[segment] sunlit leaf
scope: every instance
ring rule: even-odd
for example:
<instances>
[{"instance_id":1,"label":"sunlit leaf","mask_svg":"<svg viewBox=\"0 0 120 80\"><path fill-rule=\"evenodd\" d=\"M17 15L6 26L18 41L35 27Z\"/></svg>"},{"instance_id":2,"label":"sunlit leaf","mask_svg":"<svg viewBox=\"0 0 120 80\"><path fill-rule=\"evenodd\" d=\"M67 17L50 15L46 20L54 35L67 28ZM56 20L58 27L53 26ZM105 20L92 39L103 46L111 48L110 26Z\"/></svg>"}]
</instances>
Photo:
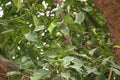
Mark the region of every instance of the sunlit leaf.
<instances>
[{"instance_id":1,"label":"sunlit leaf","mask_svg":"<svg viewBox=\"0 0 120 80\"><path fill-rule=\"evenodd\" d=\"M29 41L36 42L38 42L37 38L37 34L36 36L33 32L28 32L30 33L25 34L25 38Z\"/></svg>"},{"instance_id":2,"label":"sunlit leaf","mask_svg":"<svg viewBox=\"0 0 120 80\"><path fill-rule=\"evenodd\" d=\"M56 12L56 15L57 17L61 14L62 10L61 6L60 8L59 6Z\"/></svg>"},{"instance_id":3,"label":"sunlit leaf","mask_svg":"<svg viewBox=\"0 0 120 80\"><path fill-rule=\"evenodd\" d=\"M116 76L120 75L120 65L115 63L116 57L112 53L111 48L116 49L120 48L118 44L111 46L113 42L111 42L110 37L110 33L103 15L100 11L96 11L95 5L89 0L63 0L64 1L62 5L57 4L56 1L63 1L61 0L0 0L0 13L1 11L0 18L0 54L8 58L18 65L21 69L19 70L22 72L16 71L9 72L4 75L10 76L10 80L24 80L23 77L28 77L32 80L95 80L93 79L101 80L105 80L108 78L110 65L113 69L111 80L116 79ZM94 27L94 21L93 24L86 14L88 11L96 20L103 27L99 28ZM67 39L71 39L72 45L67 44ZM10 65L4 65L3 68L7 69ZM29 73L32 75L25 75ZM25 70L25 74L24 73L23 69ZM32 71L30 73L29 69Z\"/></svg>"},{"instance_id":4,"label":"sunlit leaf","mask_svg":"<svg viewBox=\"0 0 120 80\"><path fill-rule=\"evenodd\" d=\"M70 76L70 73L66 72L62 72L61 75L63 77L67 79L68 80L69 80Z\"/></svg>"},{"instance_id":5,"label":"sunlit leaf","mask_svg":"<svg viewBox=\"0 0 120 80\"><path fill-rule=\"evenodd\" d=\"M79 72L80 73L83 71L81 67L82 67L84 63L80 60L76 58L74 58L71 62L74 64L69 66L71 67L69 68L72 68Z\"/></svg>"},{"instance_id":6,"label":"sunlit leaf","mask_svg":"<svg viewBox=\"0 0 120 80\"><path fill-rule=\"evenodd\" d=\"M69 67L72 68L76 70L77 72L82 73L82 68L78 67L80 66L76 64Z\"/></svg>"},{"instance_id":7,"label":"sunlit leaf","mask_svg":"<svg viewBox=\"0 0 120 80\"><path fill-rule=\"evenodd\" d=\"M83 9L83 10L88 11L92 11L94 9L90 6L85 6Z\"/></svg>"},{"instance_id":8,"label":"sunlit leaf","mask_svg":"<svg viewBox=\"0 0 120 80\"><path fill-rule=\"evenodd\" d=\"M39 25L41 26L35 27L34 31L38 31L46 29L45 28L45 26L43 25Z\"/></svg>"},{"instance_id":9,"label":"sunlit leaf","mask_svg":"<svg viewBox=\"0 0 120 80\"><path fill-rule=\"evenodd\" d=\"M18 10L19 11L22 5L23 1L24 0L12 0L16 6L17 6Z\"/></svg>"},{"instance_id":10,"label":"sunlit leaf","mask_svg":"<svg viewBox=\"0 0 120 80\"><path fill-rule=\"evenodd\" d=\"M95 48L89 51L90 56L91 55L93 55L97 49L98 48Z\"/></svg>"},{"instance_id":11,"label":"sunlit leaf","mask_svg":"<svg viewBox=\"0 0 120 80\"><path fill-rule=\"evenodd\" d=\"M0 34L4 34L15 31L13 29L9 29L0 33Z\"/></svg>"},{"instance_id":12,"label":"sunlit leaf","mask_svg":"<svg viewBox=\"0 0 120 80\"><path fill-rule=\"evenodd\" d=\"M120 69L120 65L119 64L115 64L114 62L113 66L114 68L119 69Z\"/></svg>"},{"instance_id":13,"label":"sunlit leaf","mask_svg":"<svg viewBox=\"0 0 120 80\"><path fill-rule=\"evenodd\" d=\"M102 64L104 65L108 62L110 61L111 57L107 57L109 58L106 58L102 60Z\"/></svg>"},{"instance_id":14,"label":"sunlit leaf","mask_svg":"<svg viewBox=\"0 0 120 80\"><path fill-rule=\"evenodd\" d=\"M37 27L41 24L39 24L39 21L37 17L38 16L33 15L33 19L35 27Z\"/></svg>"},{"instance_id":15,"label":"sunlit leaf","mask_svg":"<svg viewBox=\"0 0 120 80\"><path fill-rule=\"evenodd\" d=\"M27 59L27 57L23 56L21 60L23 62L25 62Z\"/></svg>"},{"instance_id":16,"label":"sunlit leaf","mask_svg":"<svg viewBox=\"0 0 120 80\"><path fill-rule=\"evenodd\" d=\"M21 75L21 72L17 71L10 71L9 73L8 71L6 75L9 76L20 75Z\"/></svg>"},{"instance_id":17,"label":"sunlit leaf","mask_svg":"<svg viewBox=\"0 0 120 80\"><path fill-rule=\"evenodd\" d=\"M48 30L51 34L52 32L57 25L57 22L53 22L49 25Z\"/></svg>"},{"instance_id":18,"label":"sunlit leaf","mask_svg":"<svg viewBox=\"0 0 120 80\"><path fill-rule=\"evenodd\" d=\"M74 60L72 60L72 61L77 68L78 66L81 67L83 66L84 62L83 62L79 59L78 58L74 58Z\"/></svg>"},{"instance_id":19,"label":"sunlit leaf","mask_svg":"<svg viewBox=\"0 0 120 80\"><path fill-rule=\"evenodd\" d=\"M114 68L112 70L116 73L114 74L120 75L120 71Z\"/></svg>"},{"instance_id":20,"label":"sunlit leaf","mask_svg":"<svg viewBox=\"0 0 120 80\"><path fill-rule=\"evenodd\" d=\"M70 64L73 59L74 61L74 57L68 56L66 57L64 57L63 60L64 61L63 64L65 68L69 68L68 67Z\"/></svg>"},{"instance_id":21,"label":"sunlit leaf","mask_svg":"<svg viewBox=\"0 0 120 80\"><path fill-rule=\"evenodd\" d=\"M31 80L41 80L45 78L49 73L49 72L43 69L39 70L39 71L34 73L34 74L31 78Z\"/></svg>"},{"instance_id":22,"label":"sunlit leaf","mask_svg":"<svg viewBox=\"0 0 120 80\"><path fill-rule=\"evenodd\" d=\"M85 17L84 13L82 12L78 12L80 13L76 13L76 17L75 22L80 24L84 21Z\"/></svg>"},{"instance_id":23,"label":"sunlit leaf","mask_svg":"<svg viewBox=\"0 0 120 80\"><path fill-rule=\"evenodd\" d=\"M96 68L86 67L87 71L87 74L95 73L97 70Z\"/></svg>"},{"instance_id":24,"label":"sunlit leaf","mask_svg":"<svg viewBox=\"0 0 120 80\"><path fill-rule=\"evenodd\" d=\"M120 48L120 45L114 45L113 48Z\"/></svg>"},{"instance_id":25,"label":"sunlit leaf","mask_svg":"<svg viewBox=\"0 0 120 80\"><path fill-rule=\"evenodd\" d=\"M76 1L86 2L88 0L78 0Z\"/></svg>"},{"instance_id":26,"label":"sunlit leaf","mask_svg":"<svg viewBox=\"0 0 120 80\"><path fill-rule=\"evenodd\" d=\"M64 35L65 36L69 35L69 29L66 25L66 27L61 30L61 31Z\"/></svg>"}]
</instances>

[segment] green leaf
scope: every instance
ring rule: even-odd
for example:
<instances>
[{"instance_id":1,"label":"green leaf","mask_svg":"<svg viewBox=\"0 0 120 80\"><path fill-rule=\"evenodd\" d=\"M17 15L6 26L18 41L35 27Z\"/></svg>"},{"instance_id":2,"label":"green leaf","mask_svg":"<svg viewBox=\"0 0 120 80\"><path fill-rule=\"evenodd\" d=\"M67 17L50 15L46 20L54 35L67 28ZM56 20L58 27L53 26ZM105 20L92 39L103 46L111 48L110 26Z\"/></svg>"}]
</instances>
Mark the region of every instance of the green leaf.
<instances>
[{"instance_id":1,"label":"green leaf","mask_svg":"<svg viewBox=\"0 0 120 80\"><path fill-rule=\"evenodd\" d=\"M61 13L62 11L62 7L58 7L57 12L56 10L56 14L57 18Z\"/></svg>"},{"instance_id":2,"label":"green leaf","mask_svg":"<svg viewBox=\"0 0 120 80\"><path fill-rule=\"evenodd\" d=\"M62 72L61 75L63 77L67 80L69 80L70 76L70 73L68 72Z\"/></svg>"},{"instance_id":3,"label":"green leaf","mask_svg":"<svg viewBox=\"0 0 120 80\"><path fill-rule=\"evenodd\" d=\"M114 64L116 63L112 64L114 68L119 69L120 69L120 64Z\"/></svg>"},{"instance_id":4,"label":"green leaf","mask_svg":"<svg viewBox=\"0 0 120 80\"><path fill-rule=\"evenodd\" d=\"M83 69L78 66L80 65L73 65L69 67L72 68L76 70L77 72L82 73L83 70L81 70Z\"/></svg>"},{"instance_id":5,"label":"green leaf","mask_svg":"<svg viewBox=\"0 0 120 80\"><path fill-rule=\"evenodd\" d=\"M79 34L83 34L85 30L85 28L77 23L73 23L75 24L70 24L69 27L71 31L74 31L78 33Z\"/></svg>"},{"instance_id":6,"label":"green leaf","mask_svg":"<svg viewBox=\"0 0 120 80\"><path fill-rule=\"evenodd\" d=\"M28 32L30 33L25 34L25 38L29 41L36 42L38 43L37 36L38 35L36 35L32 32Z\"/></svg>"},{"instance_id":7,"label":"green leaf","mask_svg":"<svg viewBox=\"0 0 120 80\"><path fill-rule=\"evenodd\" d=\"M12 0L15 5L17 6L18 10L19 11L22 5L23 1L24 0Z\"/></svg>"},{"instance_id":8,"label":"green leaf","mask_svg":"<svg viewBox=\"0 0 120 80\"><path fill-rule=\"evenodd\" d=\"M80 11L79 13L76 13L76 17L75 22L79 24L80 24L84 21L85 17L84 13Z\"/></svg>"},{"instance_id":9,"label":"green leaf","mask_svg":"<svg viewBox=\"0 0 120 80\"><path fill-rule=\"evenodd\" d=\"M57 22L53 22L49 25L48 30L51 34L52 32L57 25Z\"/></svg>"},{"instance_id":10,"label":"green leaf","mask_svg":"<svg viewBox=\"0 0 120 80\"><path fill-rule=\"evenodd\" d=\"M114 45L113 48L120 48L120 45Z\"/></svg>"},{"instance_id":11,"label":"green leaf","mask_svg":"<svg viewBox=\"0 0 120 80\"><path fill-rule=\"evenodd\" d=\"M64 50L60 52L60 55L63 57L68 56L76 52L74 50L77 48L74 46L70 45L65 48L64 49Z\"/></svg>"},{"instance_id":12,"label":"green leaf","mask_svg":"<svg viewBox=\"0 0 120 80\"><path fill-rule=\"evenodd\" d=\"M45 7L41 4L37 4L36 7L38 10L44 11L45 9Z\"/></svg>"},{"instance_id":13,"label":"green leaf","mask_svg":"<svg viewBox=\"0 0 120 80\"><path fill-rule=\"evenodd\" d=\"M43 80L49 73L49 72L43 69L39 70L37 73L36 71L32 77L29 78L32 80Z\"/></svg>"},{"instance_id":14,"label":"green leaf","mask_svg":"<svg viewBox=\"0 0 120 80\"><path fill-rule=\"evenodd\" d=\"M82 9L85 11L92 11L94 9L90 6L86 6Z\"/></svg>"},{"instance_id":15,"label":"green leaf","mask_svg":"<svg viewBox=\"0 0 120 80\"><path fill-rule=\"evenodd\" d=\"M76 47L72 45L68 45L70 46L66 46L65 51L71 51L76 49Z\"/></svg>"},{"instance_id":16,"label":"green leaf","mask_svg":"<svg viewBox=\"0 0 120 80\"><path fill-rule=\"evenodd\" d=\"M68 15L66 15L65 18L65 22L71 24L75 23L74 22L72 18Z\"/></svg>"},{"instance_id":17,"label":"green leaf","mask_svg":"<svg viewBox=\"0 0 120 80\"><path fill-rule=\"evenodd\" d=\"M81 67L82 67L84 63L79 59L78 58L74 58L71 62L75 64L70 66L70 67L74 69L80 73L83 71Z\"/></svg>"},{"instance_id":18,"label":"green leaf","mask_svg":"<svg viewBox=\"0 0 120 80\"><path fill-rule=\"evenodd\" d=\"M94 48L88 52L90 53L88 54L93 55L94 54L97 49L98 48Z\"/></svg>"},{"instance_id":19,"label":"green leaf","mask_svg":"<svg viewBox=\"0 0 120 80\"><path fill-rule=\"evenodd\" d=\"M88 0L76 0L79 1L84 2Z\"/></svg>"},{"instance_id":20,"label":"green leaf","mask_svg":"<svg viewBox=\"0 0 120 80\"><path fill-rule=\"evenodd\" d=\"M15 31L13 29L9 29L7 30L0 33L0 34L4 34L9 33Z\"/></svg>"},{"instance_id":21,"label":"green leaf","mask_svg":"<svg viewBox=\"0 0 120 80\"><path fill-rule=\"evenodd\" d=\"M57 56L56 52L52 51L46 51L45 54L42 54L48 58L53 58L53 59Z\"/></svg>"},{"instance_id":22,"label":"green leaf","mask_svg":"<svg viewBox=\"0 0 120 80\"><path fill-rule=\"evenodd\" d=\"M65 28L60 31L64 34L64 36L70 35L69 34L69 28L66 26Z\"/></svg>"},{"instance_id":23,"label":"green leaf","mask_svg":"<svg viewBox=\"0 0 120 80\"><path fill-rule=\"evenodd\" d=\"M108 62L109 62L112 57L107 57L109 58L104 58L102 61L103 66L104 65Z\"/></svg>"},{"instance_id":24,"label":"green leaf","mask_svg":"<svg viewBox=\"0 0 120 80\"><path fill-rule=\"evenodd\" d=\"M0 24L5 26L8 25L7 21L3 20L0 20Z\"/></svg>"},{"instance_id":25,"label":"green leaf","mask_svg":"<svg viewBox=\"0 0 120 80\"><path fill-rule=\"evenodd\" d=\"M87 75L92 73L96 73L97 69L93 67L94 68L88 67L90 66L85 66L85 67L87 71Z\"/></svg>"},{"instance_id":26,"label":"green leaf","mask_svg":"<svg viewBox=\"0 0 120 80\"><path fill-rule=\"evenodd\" d=\"M114 70L115 74L120 75L120 71L114 68L113 67L113 72Z\"/></svg>"},{"instance_id":27,"label":"green leaf","mask_svg":"<svg viewBox=\"0 0 120 80\"><path fill-rule=\"evenodd\" d=\"M72 61L76 67L80 67L79 68L83 66L84 63L82 63L84 62L77 58L73 58L75 59L73 60Z\"/></svg>"},{"instance_id":28,"label":"green leaf","mask_svg":"<svg viewBox=\"0 0 120 80\"><path fill-rule=\"evenodd\" d=\"M23 56L21 60L21 62L23 62L27 61L27 57Z\"/></svg>"},{"instance_id":29,"label":"green leaf","mask_svg":"<svg viewBox=\"0 0 120 80\"><path fill-rule=\"evenodd\" d=\"M70 64L73 59L74 61L74 57L68 56L66 57L64 57L63 60L63 64L65 68L69 68L68 67Z\"/></svg>"},{"instance_id":30,"label":"green leaf","mask_svg":"<svg viewBox=\"0 0 120 80\"><path fill-rule=\"evenodd\" d=\"M9 76L20 75L21 75L21 72L17 71L10 71L9 73L8 71L6 75Z\"/></svg>"},{"instance_id":31,"label":"green leaf","mask_svg":"<svg viewBox=\"0 0 120 80\"><path fill-rule=\"evenodd\" d=\"M35 27L38 27L40 24L38 19L35 15L31 15L33 16L33 19Z\"/></svg>"},{"instance_id":32,"label":"green leaf","mask_svg":"<svg viewBox=\"0 0 120 80\"><path fill-rule=\"evenodd\" d=\"M45 28L45 26L43 25L39 25L41 26L35 27L34 31L38 31L46 29Z\"/></svg>"}]
</instances>

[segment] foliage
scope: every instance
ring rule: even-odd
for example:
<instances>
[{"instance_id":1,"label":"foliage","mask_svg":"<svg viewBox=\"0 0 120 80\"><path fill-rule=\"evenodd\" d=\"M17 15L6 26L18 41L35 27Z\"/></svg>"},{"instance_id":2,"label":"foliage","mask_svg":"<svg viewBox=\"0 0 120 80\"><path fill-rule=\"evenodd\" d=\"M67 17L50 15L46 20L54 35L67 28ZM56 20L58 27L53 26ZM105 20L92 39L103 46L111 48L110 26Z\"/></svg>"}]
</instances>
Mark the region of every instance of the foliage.
<instances>
[{"instance_id":1,"label":"foliage","mask_svg":"<svg viewBox=\"0 0 120 80\"><path fill-rule=\"evenodd\" d=\"M32 73L31 80L92 80L96 78L98 78L98 80L106 80L108 77L110 68L113 67L113 69L112 80L114 80L116 76L116 75L120 75L120 66L114 63L113 60L115 58L112 54L110 47L111 45L108 29L104 18L102 14L95 6L90 0L86 1L82 0L67 0L61 5L59 5L52 0L1 0L0 2L1 10L3 13L2 17L0 19L0 27L1 25L0 34L0 48L2 52L1 54L10 59L20 66L20 68ZM89 14L99 23L100 27L96 27L94 23L91 21L88 14ZM66 38L67 35L70 35L69 39L72 41L72 45L67 43ZM17 72L10 72L6 75L18 75L21 73ZM61 14L64 9L64 19L63 19Z\"/></svg>"}]
</instances>

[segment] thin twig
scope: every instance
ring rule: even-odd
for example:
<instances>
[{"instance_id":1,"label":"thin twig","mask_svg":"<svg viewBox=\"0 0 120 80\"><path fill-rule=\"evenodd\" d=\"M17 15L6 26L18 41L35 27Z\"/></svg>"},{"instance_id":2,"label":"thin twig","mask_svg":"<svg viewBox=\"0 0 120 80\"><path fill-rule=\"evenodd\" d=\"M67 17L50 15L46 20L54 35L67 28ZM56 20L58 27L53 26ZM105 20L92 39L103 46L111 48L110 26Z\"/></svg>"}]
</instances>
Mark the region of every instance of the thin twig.
<instances>
[{"instance_id":1,"label":"thin twig","mask_svg":"<svg viewBox=\"0 0 120 80\"><path fill-rule=\"evenodd\" d=\"M8 22L17 20L18 19L22 18L29 13L27 13L26 11L26 13L21 15L21 16L14 18L13 18L9 20L4 20ZM29 12L33 10L35 5L36 5L39 0L37 0L34 4L28 11Z\"/></svg>"},{"instance_id":2,"label":"thin twig","mask_svg":"<svg viewBox=\"0 0 120 80\"><path fill-rule=\"evenodd\" d=\"M108 80L112 80L111 79L113 68L111 66L108 78Z\"/></svg>"},{"instance_id":3,"label":"thin twig","mask_svg":"<svg viewBox=\"0 0 120 80\"><path fill-rule=\"evenodd\" d=\"M23 17L27 14L26 13L18 17L10 19L11 20L6 20L4 21L11 22L9 21L14 21Z\"/></svg>"},{"instance_id":4,"label":"thin twig","mask_svg":"<svg viewBox=\"0 0 120 80\"><path fill-rule=\"evenodd\" d=\"M67 24L65 21L65 17L64 19L65 15L65 14L64 10L62 10L60 16L61 14L61 17L63 21L63 24L66 28ZM66 42L70 45L72 45L72 42L69 34L65 36L65 40L66 38L65 42ZM64 1L62 0L53 0L57 2L56 3L60 5L61 6Z\"/></svg>"}]
</instances>

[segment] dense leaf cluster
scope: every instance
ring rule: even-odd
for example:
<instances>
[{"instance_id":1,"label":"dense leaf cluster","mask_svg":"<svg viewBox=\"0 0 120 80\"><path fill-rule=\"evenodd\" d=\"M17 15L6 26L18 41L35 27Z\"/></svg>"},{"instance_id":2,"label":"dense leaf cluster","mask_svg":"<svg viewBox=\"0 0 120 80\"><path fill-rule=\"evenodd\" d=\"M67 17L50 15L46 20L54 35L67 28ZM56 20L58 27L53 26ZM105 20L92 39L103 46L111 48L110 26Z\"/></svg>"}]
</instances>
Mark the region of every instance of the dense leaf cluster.
<instances>
[{"instance_id":1,"label":"dense leaf cluster","mask_svg":"<svg viewBox=\"0 0 120 80\"><path fill-rule=\"evenodd\" d=\"M0 9L1 15L3 11L3 15L0 18L0 48L2 52L1 55L3 55L8 58L12 60L17 64L23 69L31 73L32 74L31 79L32 80L106 80L108 77L111 66L113 70L112 80L114 80L116 75L120 75L120 70L119 72L120 67L113 62L114 56L113 56L110 48L111 46L108 29L104 18L101 12L97 9L93 3L91 3L91 0L83 1L85 0L65 0L65 2L61 5L59 5L52 0L1 0L0 3L1 11ZM21 73L17 71L18 72L9 72L8 75L10 75L14 76L15 74L19 75ZM69 39L71 40L72 44L68 44L66 39L69 34ZM63 12L65 13L61 15L62 11ZM96 24L100 26L96 26L96 25Z\"/></svg>"}]
</instances>

